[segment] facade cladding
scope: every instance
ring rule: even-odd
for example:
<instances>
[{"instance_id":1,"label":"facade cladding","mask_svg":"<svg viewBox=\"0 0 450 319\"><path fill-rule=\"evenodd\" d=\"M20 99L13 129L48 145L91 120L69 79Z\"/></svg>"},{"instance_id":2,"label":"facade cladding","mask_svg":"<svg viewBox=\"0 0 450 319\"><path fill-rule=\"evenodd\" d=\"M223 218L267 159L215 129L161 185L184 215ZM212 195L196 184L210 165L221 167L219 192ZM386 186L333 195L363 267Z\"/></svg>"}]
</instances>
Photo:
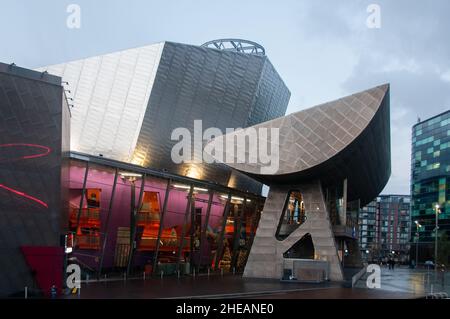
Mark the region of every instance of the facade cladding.
<instances>
[{"instance_id":1,"label":"facade cladding","mask_svg":"<svg viewBox=\"0 0 450 319\"><path fill-rule=\"evenodd\" d=\"M439 238L446 233L448 238L450 234L450 117L450 110L439 115L419 123L414 126L412 130L412 147L411 190L412 199L411 216L412 221L411 226L411 237L414 242L411 251L411 258L415 258L416 254L415 250L418 245L418 257L419 261L434 260L434 251L436 216L436 205L439 205L438 211L438 216ZM416 226L416 220L422 227Z\"/></svg>"},{"instance_id":2,"label":"facade cladding","mask_svg":"<svg viewBox=\"0 0 450 319\"><path fill-rule=\"evenodd\" d=\"M399 262L404 263L409 261L410 238L410 195L381 195L361 209L359 218L360 230L360 247L363 258L370 262L386 261L389 257Z\"/></svg>"},{"instance_id":3,"label":"facade cladding","mask_svg":"<svg viewBox=\"0 0 450 319\"><path fill-rule=\"evenodd\" d=\"M269 120L284 115L290 98L290 92L266 56L228 51L170 42L156 44L52 66L39 68L61 77L68 82L74 101L71 150L94 155L102 155L108 158L205 180L214 180L220 184L254 192L260 191L261 185L241 174L234 172L223 165L193 164L174 164L171 158L171 150L177 141L171 140L173 130L180 127L186 128L193 132L194 120L202 120L203 130L210 127L218 127L224 134L226 128L240 128Z\"/></svg>"},{"instance_id":4,"label":"facade cladding","mask_svg":"<svg viewBox=\"0 0 450 319\"><path fill-rule=\"evenodd\" d=\"M278 171L267 173L264 169L268 164L260 161L241 163L237 160L228 165L270 186L270 189L244 273L245 277L270 278L291 277L308 280L324 279L344 280L344 267L356 267L361 265L360 251L357 239L358 233L358 214L360 207L370 202L385 187L390 175L390 148L389 85L386 84L333 101L254 126L252 130L279 129L279 140L268 142L278 144L280 153ZM235 137L227 135L210 141L211 155L220 158L222 154L214 154L217 142L219 149L226 139ZM304 259L312 259L308 264L309 270L303 267ZM247 135L249 130L244 130L234 134L243 136ZM247 144L256 142L249 139Z\"/></svg>"},{"instance_id":5,"label":"facade cladding","mask_svg":"<svg viewBox=\"0 0 450 319\"><path fill-rule=\"evenodd\" d=\"M171 131L178 127L192 128L195 119L203 119L203 129L214 127L221 129L243 127L280 116L285 113L290 93L265 55L227 51L167 42L42 68L38 72L19 68L13 65L0 65L0 233L5 243L1 252L0 295L11 295L20 291L26 286L48 294L53 284L59 292L63 286L63 262L77 263L82 268L82 278L101 276L156 274L172 275L217 272L243 272L259 219L264 198L260 196L260 184L244 174L232 170L224 165L173 165L171 158Z\"/></svg>"},{"instance_id":6,"label":"facade cladding","mask_svg":"<svg viewBox=\"0 0 450 319\"><path fill-rule=\"evenodd\" d=\"M64 197L68 192L61 191L68 182L67 156L69 141L69 111L59 77L20 68L13 65L0 64L0 237L2 243L0 253L0 296L21 290L26 286L34 287L34 279L30 270L34 268L33 258L46 253L45 267L49 268L49 275L61 273L57 266L62 267L62 248L58 248L64 219L63 214L66 201ZM48 251L40 251L38 247L50 247L57 247ZM39 277L38 280L52 279Z\"/></svg>"},{"instance_id":7,"label":"facade cladding","mask_svg":"<svg viewBox=\"0 0 450 319\"><path fill-rule=\"evenodd\" d=\"M194 179L101 157L69 151L70 137L70 112L60 77L7 65L0 64L0 233L3 244L0 254L1 271L0 278L0 296L23 295L23 288L28 286L30 295L35 292L49 294L51 286L62 287L64 246L72 249L66 260L81 266L83 278L99 276L123 276L124 272L130 275L153 274L177 275L207 273L216 271L226 273L243 272L264 201L261 196L231 188L209 181Z\"/></svg>"}]
</instances>

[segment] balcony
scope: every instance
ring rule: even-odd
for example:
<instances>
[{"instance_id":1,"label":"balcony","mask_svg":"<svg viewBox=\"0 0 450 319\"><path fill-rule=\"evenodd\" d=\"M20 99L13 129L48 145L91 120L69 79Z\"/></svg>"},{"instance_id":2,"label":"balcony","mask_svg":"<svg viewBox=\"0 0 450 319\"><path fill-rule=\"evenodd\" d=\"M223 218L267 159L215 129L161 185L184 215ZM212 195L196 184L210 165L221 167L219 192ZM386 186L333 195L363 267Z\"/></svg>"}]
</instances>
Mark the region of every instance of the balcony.
<instances>
[{"instance_id":1,"label":"balcony","mask_svg":"<svg viewBox=\"0 0 450 319\"><path fill-rule=\"evenodd\" d=\"M100 215L100 208L82 208L80 213L80 209L75 207L71 209L70 215L69 219L71 227L76 227L77 225L78 214L80 214L78 226L84 228L90 228L99 229L101 224Z\"/></svg>"},{"instance_id":2,"label":"balcony","mask_svg":"<svg viewBox=\"0 0 450 319\"><path fill-rule=\"evenodd\" d=\"M352 218L348 216L347 215L346 221L346 225L333 225L333 232L336 238L337 237L358 238L359 236L359 228L357 219Z\"/></svg>"},{"instance_id":3,"label":"balcony","mask_svg":"<svg viewBox=\"0 0 450 319\"><path fill-rule=\"evenodd\" d=\"M100 250L100 234L96 232L85 234L84 233L76 235L75 240L75 246L81 249L96 250Z\"/></svg>"}]
</instances>

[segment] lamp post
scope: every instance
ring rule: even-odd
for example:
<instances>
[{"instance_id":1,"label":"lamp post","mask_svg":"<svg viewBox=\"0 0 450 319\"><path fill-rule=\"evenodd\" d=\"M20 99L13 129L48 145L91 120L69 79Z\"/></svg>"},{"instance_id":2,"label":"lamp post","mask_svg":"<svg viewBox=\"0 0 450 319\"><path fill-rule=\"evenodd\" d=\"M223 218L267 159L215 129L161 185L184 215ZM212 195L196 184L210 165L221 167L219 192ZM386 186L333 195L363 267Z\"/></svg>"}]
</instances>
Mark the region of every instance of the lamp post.
<instances>
[{"instance_id":1,"label":"lamp post","mask_svg":"<svg viewBox=\"0 0 450 319\"><path fill-rule=\"evenodd\" d=\"M435 273L435 280L437 277L437 272L438 254L438 216L440 212L440 208L439 204L436 204L435 207L435 263L434 267Z\"/></svg>"},{"instance_id":2,"label":"lamp post","mask_svg":"<svg viewBox=\"0 0 450 319\"><path fill-rule=\"evenodd\" d=\"M418 267L418 253L419 243L420 235L419 230L422 226L417 220L415 221L416 227L416 263L416 267Z\"/></svg>"}]
</instances>

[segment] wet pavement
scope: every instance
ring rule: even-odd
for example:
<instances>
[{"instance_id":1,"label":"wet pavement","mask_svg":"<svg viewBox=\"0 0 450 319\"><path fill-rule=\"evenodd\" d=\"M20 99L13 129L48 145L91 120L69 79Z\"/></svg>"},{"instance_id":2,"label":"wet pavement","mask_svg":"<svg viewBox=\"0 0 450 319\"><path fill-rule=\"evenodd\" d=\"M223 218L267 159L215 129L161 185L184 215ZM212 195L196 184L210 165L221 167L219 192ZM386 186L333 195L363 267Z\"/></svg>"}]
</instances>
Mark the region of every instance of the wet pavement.
<instances>
[{"instance_id":1,"label":"wet pavement","mask_svg":"<svg viewBox=\"0 0 450 319\"><path fill-rule=\"evenodd\" d=\"M450 272L438 272L435 279L435 275L434 270L418 269L410 269L406 267L398 267L393 270L390 270L386 267L382 267L381 278L381 290L393 292L398 292L409 293L417 295L426 295L434 293L444 292L450 295ZM356 285L357 288L366 288L366 282L367 274Z\"/></svg>"},{"instance_id":2,"label":"wet pavement","mask_svg":"<svg viewBox=\"0 0 450 319\"><path fill-rule=\"evenodd\" d=\"M115 298L134 298L138 299L147 298L239 298L249 296L265 295L282 291L289 292L302 290L319 289L326 289L340 287L340 283L323 283L319 284L293 283L283 283L278 280L258 279L244 279L239 276L226 275L224 276L216 275L212 276L183 277L179 279L172 277L167 277L163 279L157 278L122 281L92 282L87 284L83 283L81 289L80 298L98 298L102 299ZM73 295L65 298L79 298Z\"/></svg>"},{"instance_id":3,"label":"wet pavement","mask_svg":"<svg viewBox=\"0 0 450 319\"><path fill-rule=\"evenodd\" d=\"M439 282L433 282L434 275L433 271L419 270L412 270L405 268L398 268L393 271L383 268L381 276L381 289L367 289L366 284L367 275L362 277L354 288L346 288L340 283L334 283L330 282L317 284L297 283L283 283L278 280L256 279L244 279L237 275L211 276L183 277L179 279L173 277L141 279L83 283L79 296L75 295L65 296L64 298L98 299L123 298L127 299L170 298L247 298L270 299L385 299L398 299L421 298L432 292L450 292L450 273L446 274L444 283L439 276Z\"/></svg>"}]
</instances>

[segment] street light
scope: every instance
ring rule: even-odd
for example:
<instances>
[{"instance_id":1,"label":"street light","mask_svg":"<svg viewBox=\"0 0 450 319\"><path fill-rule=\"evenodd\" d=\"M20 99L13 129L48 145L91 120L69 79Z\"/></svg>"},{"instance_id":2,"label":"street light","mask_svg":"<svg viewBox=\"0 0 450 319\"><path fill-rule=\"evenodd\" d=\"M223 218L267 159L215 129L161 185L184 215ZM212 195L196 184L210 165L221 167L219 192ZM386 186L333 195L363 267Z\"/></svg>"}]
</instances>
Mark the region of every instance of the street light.
<instances>
[{"instance_id":1,"label":"street light","mask_svg":"<svg viewBox=\"0 0 450 319\"><path fill-rule=\"evenodd\" d=\"M440 212L440 208L439 204L436 204L435 207L435 266L434 264L435 272L435 280L437 277L437 272L438 254L438 216Z\"/></svg>"},{"instance_id":2,"label":"street light","mask_svg":"<svg viewBox=\"0 0 450 319\"><path fill-rule=\"evenodd\" d=\"M417 220L415 221L416 227L416 238L417 236L416 243L416 268L418 265L418 249L420 234L419 230L422 226Z\"/></svg>"}]
</instances>

